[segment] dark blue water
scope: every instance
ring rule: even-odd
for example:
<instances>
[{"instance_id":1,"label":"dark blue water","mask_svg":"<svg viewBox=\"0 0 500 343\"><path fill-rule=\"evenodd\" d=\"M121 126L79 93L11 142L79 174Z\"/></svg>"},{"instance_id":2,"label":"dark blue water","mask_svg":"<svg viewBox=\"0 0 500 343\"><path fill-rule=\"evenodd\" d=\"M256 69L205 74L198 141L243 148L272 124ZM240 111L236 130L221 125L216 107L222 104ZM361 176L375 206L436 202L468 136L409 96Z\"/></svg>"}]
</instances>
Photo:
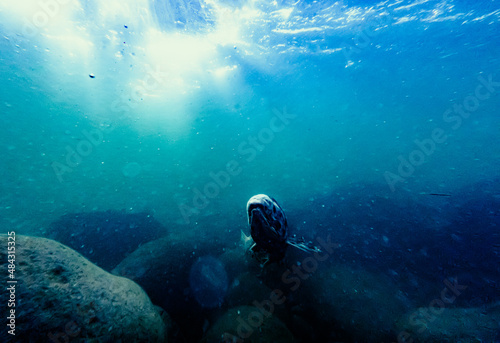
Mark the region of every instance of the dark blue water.
<instances>
[{"instance_id":1,"label":"dark blue water","mask_svg":"<svg viewBox=\"0 0 500 343\"><path fill-rule=\"evenodd\" d=\"M137 234L134 220L121 217L146 213L163 225L161 230L181 236L187 232L201 237L208 231L221 238L221 245L236 246L242 229L248 233L244 204L253 194L266 193L276 198L289 216L290 230L312 240L330 234L340 247L334 260L392 279L414 307L424 307L439 294L445 279L469 286L450 307L477 308L500 302L500 177L500 4L496 1L277 1L54 1L47 5L34 1L0 4L0 228L20 234L39 235L70 241L68 232L52 232L65 219L87 212L74 227L95 226L106 212L119 223L102 226L116 233ZM191 280L203 280L225 274L216 262L209 260L214 273L203 276L195 267ZM215 301L201 296L210 307L223 303L226 291L214 290ZM121 249L116 256L131 252ZM148 236L153 226L146 224Z\"/></svg>"}]
</instances>

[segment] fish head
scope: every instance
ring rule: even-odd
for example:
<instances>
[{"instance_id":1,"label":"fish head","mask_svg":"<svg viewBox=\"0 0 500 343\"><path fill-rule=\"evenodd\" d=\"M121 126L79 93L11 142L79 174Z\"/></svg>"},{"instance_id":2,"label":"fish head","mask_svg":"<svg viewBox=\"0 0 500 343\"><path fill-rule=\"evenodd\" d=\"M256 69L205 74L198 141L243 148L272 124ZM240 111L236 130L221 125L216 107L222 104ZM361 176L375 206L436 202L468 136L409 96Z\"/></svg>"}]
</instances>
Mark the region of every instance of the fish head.
<instances>
[{"instance_id":1,"label":"fish head","mask_svg":"<svg viewBox=\"0 0 500 343\"><path fill-rule=\"evenodd\" d=\"M276 200L264 194L259 194L250 198L250 199L247 203L247 211L248 219L251 230L251 235L256 244L266 246L276 243L281 243L286 241L288 234L287 222L285 214L283 210Z\"/></svg>"}]
</instances>

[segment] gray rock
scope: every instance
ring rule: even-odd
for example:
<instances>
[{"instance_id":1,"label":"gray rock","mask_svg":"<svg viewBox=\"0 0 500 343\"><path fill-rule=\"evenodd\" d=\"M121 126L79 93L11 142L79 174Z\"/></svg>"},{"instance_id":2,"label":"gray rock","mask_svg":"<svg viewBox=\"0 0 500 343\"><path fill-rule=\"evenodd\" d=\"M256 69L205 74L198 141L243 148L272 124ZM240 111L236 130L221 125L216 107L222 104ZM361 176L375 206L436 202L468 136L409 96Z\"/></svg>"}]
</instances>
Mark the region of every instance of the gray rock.
<instances>
[{"instance_id":1,"label":"gray rock","mask_svg":"<svg viewBox=\"0 0 500 343\"><path fill-rule=\"evenodd\" d=\"M262 270L257 261L251 257L251 253L247 251L242 247L241 246L231 249L225 249L227 250L218 257L224 264L229 277L231 281L233 280L241 274L245 272L250 272L255 275L258 275Z\"/></svg>"},{"instance_id":2,"label":"gray rock","mask_svg":"<svg viewBox=\"0 0 500 343\"><path fill-rule=\"evenodd\" d=\"M444 342L448 343L457 342L471 343L490 342L498 342L500 339L500 303L483 308L452 308L440 307L437 303L431 306L410 311L398 322L400 339L404 338L407 342L422 343L439 343Z\"/></svg>"},{"instance_id":3,"label":"gray rock","mask_svg":"<svg viewBox=\"0 0 500 343\"><path fill-rule=\"evenodd\" d=\"M228 310L225 314L221 316L209 330L201 342L206 343L232 342L239 343L245 342L250 343L266 343L270 342L277 343L293 343L295 340L292 334L282 322L274 316L268 313L263 313L253 306L240 306Z\"/></svg>"},{"instance_id":4,"label":"gray rock","mask_svg":"<svg viewBox=\"0 0 500 343\"><path fill-rule=\"evenodd\" d=\"M227 296L227 302L229 307L234 307L242 305L251 305L255 301L259 301L263 299L268 299L272 291L273 290L268 287L252 273L245 272L236 277L232 283Z\"/></svg>"},{"instance_id":5,"label":"gray rock","mask_svg":"<svg viewBox=\"0 0 500 343\"><path fill-rule=\"evenodd\" d=\"M203 323L208 317L207 313L211 309L206 309L197 302L190 284L190 272L192 265L202 256L217 256L222 250L221 244L214 239L202 239L199 234L187 232L183 235L172 235L144 244L126 258L113 270L114 274L124 276L137 282L147 292L153 303L165 309L172 318L179 326L183 334L188 341L195 341L201 337Z\"/></svg>"},{"instance_id":6,"label":"gray rock","mask_svg":"<svg viewBox=\"0 0 500 343\"><path fill-rule=\"evenodd\" d=\"M365 341L382 342L396 337L397 330L396 322L409 308L407 300L394 284L384 276L370 273L362 269L355 269L348 266L339 264L319 271L301 284L300 288L296 291L302 300L302 304L306 304L313 311L316 322L329 332L331 336L344 337L358 341Z\"/></svg>"},{"instance_id":7,"label":"gray rock","mask_svg":"<svg viewBox=\"0 0 500 343\"><path fill-rule=\"evenodd\" d=\"M0 341L7 342L166 342L166 325L146 294L137 284L128 279L112 275L91 263L77 252L55 241L43 238L17 235L15 242L15 295L16 302L15 311L15 337L2 330ZM7 260L6 249L0 249L0 258L2 265L2 270L7 271ZM0 245L7 248L7 235L0 235ZM7 292L2 292L2 304L7 304Z\"/></svg>"}]
</instances>

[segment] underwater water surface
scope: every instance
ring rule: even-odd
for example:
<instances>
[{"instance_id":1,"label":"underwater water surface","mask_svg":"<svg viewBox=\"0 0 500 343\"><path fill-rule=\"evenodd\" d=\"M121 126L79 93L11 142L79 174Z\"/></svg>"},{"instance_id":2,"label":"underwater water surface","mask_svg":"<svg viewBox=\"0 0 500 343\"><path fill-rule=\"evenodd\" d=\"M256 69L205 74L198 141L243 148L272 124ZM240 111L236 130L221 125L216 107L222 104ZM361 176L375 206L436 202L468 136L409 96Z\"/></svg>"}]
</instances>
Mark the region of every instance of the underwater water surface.
<instances>
[{"instance_id":1,"label":"underwater water surface","mask_svg":"<svg viewBox=\"0 0 500 343\"><path fill-rule=\"evenodd\" d=\"M179 331L170 328L170 341L270 342L274 341L325 342L500 342L500 290L500 5L499 1L417 0L359 1L159 0L8 0L0 5L0 233L52 238L72 248L101 268L136 281L158 307L170 315ZM289 232L323 244L324 261L293 251L284 264L263 267L245 251L241 233L250 234L245 204L249 198L262 192L276 198L288 217ZM282 290L287 300L273 306L269 335L255 338L262 324L221 329L237 313L244 313L264 298L259 287ZM72 341L106 341L83 329ZM480 312L488 322L473 322ZM297 268L311 269L302 277ZM154 268L160 279L147 275Z\"/></svg>"}]
</instances>

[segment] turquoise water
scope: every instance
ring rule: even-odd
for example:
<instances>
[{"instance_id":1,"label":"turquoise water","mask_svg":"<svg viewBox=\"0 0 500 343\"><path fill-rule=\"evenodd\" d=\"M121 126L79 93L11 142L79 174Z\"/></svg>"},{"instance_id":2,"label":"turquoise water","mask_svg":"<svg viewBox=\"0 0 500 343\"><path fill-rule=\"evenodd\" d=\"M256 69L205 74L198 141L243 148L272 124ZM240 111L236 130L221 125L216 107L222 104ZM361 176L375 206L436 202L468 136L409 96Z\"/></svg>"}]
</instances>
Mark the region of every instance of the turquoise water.
<instances>
[{"instance_id":1,"label":"turquoise water","mask_svg":"<svg viewBox=\"0 0 500 343\"><path fill-rule=\"evenodd\" d=\"M359 183L387 185L384 172L398 173L399 155L406 157L417 147L413 140L430 138L433 128L442 128L448 138L403 182L396 182L394 192L388 187L380 191L390 197L401 191L449 193L460 187L494 175L498 170L498 86L456 130L442 119L444 111L474 93L480 75L498 80L498 9L494 1L481 3L445 2L400 2L378 4L286 2L275 5L257 2L236 5L210 4L203 18L195 9L177 12L178 27L169 27L165 8L132 2L126 6L104 5L97 1L84 5L64 3L37 17L37 5L25 11L13 5L2 7L2 145L2 181L3 191L2 223L28 233L45 227L50 219L68 211L117 208L154 210L158 218L166 222L185 221L178 207L182 204L193 207L194 189L201 189L210 181L209 172L224 170L227 162L235 159L243 169L199 214L226 212L260 189L292 202L303 202L319 193L331 192L340 186ZM274 111L284 109L297 117L254 155L239 154L238 146L268 127ZM69 168L66 158L86 138L84 131L100 130L98 146L83 143L81 153ZM127 178L124 169L130 163L138 163L138 174Z\"/></svg>"},{"instance_id":2,"label":"turquoise water","mask_svg":"<svg viewBox=\"0 0 500 343\"><path fill-rule=\"evenodd\" d=\"M113 210L137 213L148 211L171 232L217 232L230 244L239 239L239 230L248 230L244 204L253 194L266 193L277 199L288 214L291 226L309 239L330 232L368 267L375 266L371 257L382 245L403 253L405 232L422 240L420 248L438 243L429 232L466 239L476 228L470 224L463 232L452 225L472 202L491 215L481 227L486 243L465 249L491 252L482 278L496 281L488 296L498 291L498 217L500 150L500 4L496 1L315 1L104 1L54 1L45 3L36 1L10 2L0 5L0 190L0 227L21 234L50 236L50 225L64 214ZM465 263L465 256L451 252L462 271L478 267ZM389 269L400 275L404 271L392 265Z\"/></svg>"}]
</instances>

